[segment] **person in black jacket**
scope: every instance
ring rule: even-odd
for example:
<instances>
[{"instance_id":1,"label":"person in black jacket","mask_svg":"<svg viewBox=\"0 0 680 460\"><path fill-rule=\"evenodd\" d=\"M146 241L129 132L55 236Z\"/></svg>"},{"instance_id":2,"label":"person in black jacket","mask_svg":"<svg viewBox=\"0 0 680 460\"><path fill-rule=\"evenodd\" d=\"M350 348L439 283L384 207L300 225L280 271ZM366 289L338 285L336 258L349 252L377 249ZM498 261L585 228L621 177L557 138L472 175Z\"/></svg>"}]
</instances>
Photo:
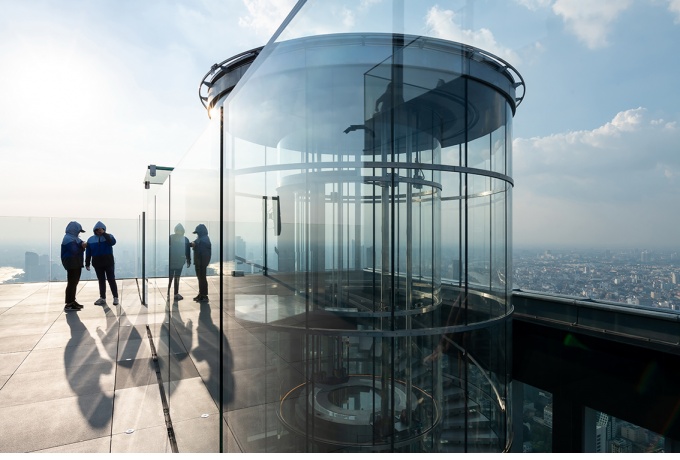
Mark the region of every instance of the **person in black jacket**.
<instances>
[{"instance_id":1,"label":"person in black jacket","mask_svg":"<svg viewBox=\"0 0 680 460\"><path fill-rule=\"evenodd\" d=\"M79 237L79 233L84 233L81 224L75 221L70 221L66 228L61 247L61 258L62 264L67 272L67 284L65 292L65 311L78 311L84 307L76 301L76 294L77 288L81 275L83 264L83 256L87 243L83 242Z\"/></svg>"},{"instance_id":2,"label":"person in black jacket","mask_svg":"<svg viewBox=\"0 0 680 460\"><path fill-rule=\"evenodd\" d=\"M91 262L95 269L99 284L100 298L93 303L96 305L106 305L106 283L107 279L112 292L113 298L113 305L119 305L118 294L118 289L115 274L115 261L113 253L113 247L116 243L116 239L113 235L106 232L106 226L99 220L93 228L94 235L88 239L87 244L85 267L89 271Z\"/></svg>"},{"instance_id":3,"label":"person in black jacket","mask_svg":"<svg viewBox=\"0 0 680 460\"><path fill-rule=\"evenodd\" d=\"M211 242L208 233L207 227L203 224L199 224L193 233L197 234L197 238L190 244L194 251L194 264L199 287L199 294L192 300L199 302L206 302L209 300L208 295L207 270L211 257Z\"/></svg>"}]
</instances>

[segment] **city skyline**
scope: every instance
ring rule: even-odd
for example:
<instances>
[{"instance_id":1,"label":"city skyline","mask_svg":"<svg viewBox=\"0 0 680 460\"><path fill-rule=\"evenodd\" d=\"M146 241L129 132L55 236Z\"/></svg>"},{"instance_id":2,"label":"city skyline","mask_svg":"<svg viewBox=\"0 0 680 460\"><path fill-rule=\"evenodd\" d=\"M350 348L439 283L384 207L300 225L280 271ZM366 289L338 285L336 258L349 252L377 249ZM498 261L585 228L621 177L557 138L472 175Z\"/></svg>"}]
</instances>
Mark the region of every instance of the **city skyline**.
<instances>
[{"instance_id":1,"label":"city skyline","mask_svg":"<svg viewBox=\"0 0 680 460\"><path fill-rule=\"evenodd\" d=\"M680 219L675 202L680 190L680 155L679 96L673 87L680 64L672 58L674 44L680 41L680 4L675 0L604 1L585 3L569 0L517 0L510 2L488 1L405 2L407 8L417 8L412 20L421 26L421 34L468 43L500 56L517 68L527 83L527 96L519 107L514 121L513 212L514 242L517 246L542 245L677 247ZM164 3L160 2L66 1L58 5L40 1L18 2L0 0L4 13L0 21L0 103L5 109L0 116L0 204L6 216L90 216L97 219L134 218L143 210L143 177L148 164L175 166L210 123L195 88L213 63L265 43L296 2L243 0ZM377 0L349 1L332 17L307 26L317 31L362 30L383 3Z\"/></svg>"}]
</instances>

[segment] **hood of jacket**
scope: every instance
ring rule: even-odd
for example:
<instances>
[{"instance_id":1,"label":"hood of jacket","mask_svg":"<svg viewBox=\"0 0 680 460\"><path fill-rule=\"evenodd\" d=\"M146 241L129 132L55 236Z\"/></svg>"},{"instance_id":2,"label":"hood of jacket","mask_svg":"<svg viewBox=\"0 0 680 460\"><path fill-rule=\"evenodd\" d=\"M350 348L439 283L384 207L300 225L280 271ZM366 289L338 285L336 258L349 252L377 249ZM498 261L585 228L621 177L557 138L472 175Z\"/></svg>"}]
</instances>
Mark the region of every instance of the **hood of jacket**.
<instances>
[{"instance_id":1,"label":"hood of jacket","mask_svg":"<svg viewBox=\"0 0 680 460\"><path fill-rule=\"evenodd\" d=\"M94 225L93 229L93 233L97 228L102 228L105 232L106 230L106 226L100 221L99 221Z\"/></svg>"},{"instance_id":2,"label":"hood of jacket","mask_svg":"<svg viewBox=\"0 0 680 460\"><path fill-rule=\"evenodd\" d=\"M208 231L206 226L203 224L199 224L193 233L199 235L197 236L202 237L208 235Z\"/></svg>"},{"instance_id":3,"label":"hood of jacket","mask_svg":"<svg viewBox=\"0 0 680 460\"><path fill-rule=\"evenodd\" d=\"M174 231L176 234L180 234L184 235L185 234L185 230L181 223L179 223L174 227Z\"/></svg>"},{"instance_id":4,"label":"hood of jacket","mask_svg":"<svg viewBox=\"0 0 680 460\"><path fill-rule=\"evenodd\" d=\"M78 237L80 233L84 233L85 232L82 228L81 224L75 221L72 221L66 226L65 233L71 235L75 237Z\"/></svg>"},{"instance_id":5,"label":"hood of jacket","mask_svg":"<svg viewBox=\"0 0 680 460\"><path fill-rule=\"evenodd\" d=\"M62 245L73 241L74 242L80 243L81 241L78 234L86 232L82 228L81 224L75 221L71 221L66 227L65 231L65 235L62 241Z\"/></svg>"}]
</instances>

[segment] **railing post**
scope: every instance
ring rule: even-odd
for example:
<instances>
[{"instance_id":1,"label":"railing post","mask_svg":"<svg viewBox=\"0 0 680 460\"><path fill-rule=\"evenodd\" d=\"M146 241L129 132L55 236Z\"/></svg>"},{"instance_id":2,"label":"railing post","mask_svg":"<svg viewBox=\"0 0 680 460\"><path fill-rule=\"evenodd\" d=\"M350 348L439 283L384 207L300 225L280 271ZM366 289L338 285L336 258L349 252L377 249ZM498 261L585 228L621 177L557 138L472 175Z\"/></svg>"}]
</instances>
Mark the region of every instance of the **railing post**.
<instances>
[{"instance_id":1,"label":"railing post","mask_svg":"<svg viewBox=\"0 0 680 460\"><path fill-rule=\"evenodd\" d=\"M267 196L263 196L263 239L264 243L263 252L263 275L266 276L268 275L268 271L267 266L268 268L267 251L268 253L267 244L267 223L268 219L267 206Z\"/></svg>"},{"instance_id":2,"label":"railing post","mask_svg":"<svg viewBox=\"0 0 680 460\"><path fill-rule=\"evenodd\" d=\"M146 258L145 254L146 228L146 213L144 210L142 213L142 261L141 259L142 265L142 285L141 287L142 305L146 305L146 283L145 262Z\"/></svg>"}]
</instances>

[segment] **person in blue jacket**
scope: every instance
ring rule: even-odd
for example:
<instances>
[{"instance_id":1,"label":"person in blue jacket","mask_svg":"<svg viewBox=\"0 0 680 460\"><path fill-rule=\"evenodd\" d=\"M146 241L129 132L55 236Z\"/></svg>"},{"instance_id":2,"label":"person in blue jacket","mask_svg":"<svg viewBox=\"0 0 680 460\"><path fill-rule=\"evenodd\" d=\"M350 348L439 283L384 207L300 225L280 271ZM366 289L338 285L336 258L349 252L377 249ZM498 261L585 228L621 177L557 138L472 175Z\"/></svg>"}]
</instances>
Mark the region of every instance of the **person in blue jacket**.
<instances>
[{"instance_id":1,"label":"person in blue jacket","mask_svg":"<svg viewBox=\"0 0 680 460\"><path fill-rule=\"evenodd\" d=\"M113 235L106 232L106 226L99 220L93 228L94 235L89 238L87 242L85 267L89 271L91 262L95 269L99 284L100 298L93 303L96 305L106 305L106 281L108 281L113 297L113 305L118 305L119 301L118 296L118 290L115 275L115 262L113 254L113 247L116 243L116 239Z\"/></svg>"},{"instance_id":2,"label":"person in blue jacket","mask_svg":"<svg viewBox=\"0 0 680 460\"><path fill-rule=\"evenodd\" d=\"M206 302L209 300L208 295L207 270L211 257L211 242L208 233L207 227L203 224L199 224L193 233L197 234L197 238L190 244L194 251L194 264L199 287L199 294L192 300L199 302Z\"/></svg>"},{"instance_id":3,"label":"person in blue jacket","mask_svg":"<svg viewBox=\"0 0 680 460\"><path fill-rule=\"evenodd\" d=\"M188 268L191 263L191 258L190 243L187 237L185 237L185 229L179 222L174 229L174 234L170 235L169 242L169 274L168 297L174 280L174 300L182 300L183 298L179 292L179 282L185 260Z\"/></svg>"},{"instance_id":4,"label":"person in blue jacket","mask_svg":"<svg viewBox=\"0 0 680 460\"><path fill-rule=\"evenodd\" d=\"M82 228L81 224L75 221L71 221L66 227L61 246L61 258L62 264L67 272L67 284L65 292L65 311L78 311L84 307L76 301L76 294L77 288L81 275L83 264L83 254L88 244L80 239L79 234L85 232Z\"/></svg>"}]
</instances>

